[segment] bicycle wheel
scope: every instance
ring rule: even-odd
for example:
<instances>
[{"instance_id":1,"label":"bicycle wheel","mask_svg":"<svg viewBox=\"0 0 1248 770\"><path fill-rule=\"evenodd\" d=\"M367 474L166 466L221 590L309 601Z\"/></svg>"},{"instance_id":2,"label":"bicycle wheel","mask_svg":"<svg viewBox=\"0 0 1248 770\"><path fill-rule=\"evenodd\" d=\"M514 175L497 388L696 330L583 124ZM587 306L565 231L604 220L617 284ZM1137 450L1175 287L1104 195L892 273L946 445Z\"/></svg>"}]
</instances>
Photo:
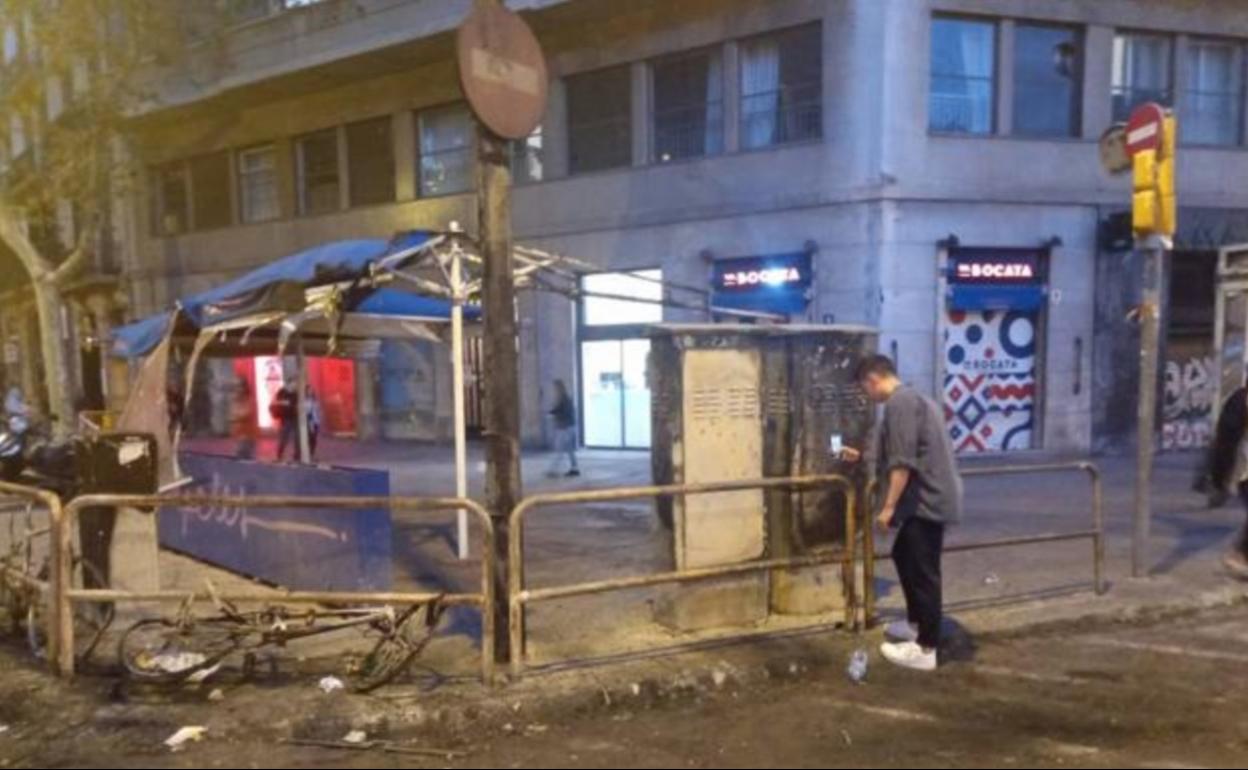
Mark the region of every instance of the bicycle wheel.
<instances>
[{"instance_id":1,"label":"bicycle wheel","mask_svg":"<svg viewBox=\"0 0 1248 770\"><path fill-rule=\"evenodd\" d=\"M394 622L378 629L383 635L349 678L353 691L360 693L370 692L394 680L424 650L435 634L444 609L439 602L435 601L424 605L414 605L399 615Z\"/></svg>"},{"instance_id":2,"label":"bicycle wheel","mask_svg":"<svg viewBox=\"0 0 1248 770\"><path fill-rule=\"evenodd\" d=\"M135 680L159 683L170 683L186 681L217 666L225 658L241 646L243 637L234 626L210 621L177 622L162 618L140 620L128 628L118 641L118 658L128 675Z\"/></svg>"}]
</instances>

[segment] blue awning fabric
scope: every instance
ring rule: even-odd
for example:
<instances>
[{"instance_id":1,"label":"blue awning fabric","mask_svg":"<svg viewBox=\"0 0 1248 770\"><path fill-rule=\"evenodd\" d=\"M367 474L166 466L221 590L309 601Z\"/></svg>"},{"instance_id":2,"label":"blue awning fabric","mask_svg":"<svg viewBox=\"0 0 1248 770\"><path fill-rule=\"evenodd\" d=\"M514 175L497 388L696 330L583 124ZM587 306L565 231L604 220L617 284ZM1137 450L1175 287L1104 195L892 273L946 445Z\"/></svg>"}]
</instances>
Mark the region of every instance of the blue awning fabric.
<instances>
[{"instance_id":1,"label":"blue awning fabric","mask_svg":"<svg viewBox=\"0 0 1248 770\"><path fill-rule=\"evenodd\" d=\"M186 323L197 329L212 325L214 317L225 307L246 305L249 300L284 284L312 287L354 280L367 276L370 266L383 258L416 248L427 242L434 234L424 231L414 231L401 234L392 239L361 239L330 242L284 257L210 290L185 297L178 302L178 310L159 313L113 330L113 355L130 358L144 356L156 347L168 332L171 322ZM394 289L378 288L353 296L354 303L347 311L372 315L444 320L451 316L451 304L448 300L414 294ZM465 319L476 319L481 314L478 306L465 307Z\"/></svg>"}]
</instances>

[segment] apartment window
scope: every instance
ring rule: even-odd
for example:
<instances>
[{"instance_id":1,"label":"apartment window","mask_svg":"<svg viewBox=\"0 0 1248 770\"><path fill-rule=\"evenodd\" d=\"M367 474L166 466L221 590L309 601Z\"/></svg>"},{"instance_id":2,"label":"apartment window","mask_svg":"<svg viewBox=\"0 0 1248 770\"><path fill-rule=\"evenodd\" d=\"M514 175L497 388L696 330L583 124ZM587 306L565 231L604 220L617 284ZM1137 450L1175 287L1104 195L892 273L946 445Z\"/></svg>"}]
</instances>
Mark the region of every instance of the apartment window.
<instances>
[{"instance_id":1,"label":"apartment window","mask_svg":"<svg viewBox=\"0 0 1248 770\"><path fill-rule=\"evenodd\" d=\"M187 231L189 222L189 183L186 164L181 161L160 167L154 172L156 188L153 228L156 233L162 235L176 235Z\"/></svg>"},{"instance_id":2,"label":"apartment window","mask_svg":"<svg viewBox=\"0 0 1248 770\"><path fill-rule=\"evenodd\" d=\"M475 125L467 108L463 104L421 112L418 121L420 195L428 197L466 192L474 188L475 154Z\"/></svg>"},{"instance_id":3,"label":"apartment window","mask_svg":"<svg viewBox=\"0 0 1248 770\"><path fill-rule=\"evenodd\" d=\"M338 210L341 206L340 195L340 178L338 160L338 137L336 129L327 129L299 138L296 142L299 207L300 213L306 215L324 213Z\"/></svg>"},{"instance_id":4,"label":"apartment window","mask_svg":"<svg viewBox=\"0 0 1248 770\"><path fill-rule=\"evenodd\" d=\"M652 67L653 83L653 110L654 160L661 162L718 154L723 151L723 75L721 59L717 50L670 58L655 62Z\"/></svg>"},{"instance_id":5,"label":"apartment window","mask_svg":"<svg viewBox=\"0 0 1248 770\"><path fill-rule=\"evenodd\" d=\"M13 112L10 116L9 147L13 158L18 158L25 153L27 146L27 140L26 121L22 115L17 112Z\"/></svg>"},{"instance_id":6,"label":"apartment window","mask_svg":"<svg viewBox=\"0 0 1248 770\"><path fill-rule=\"evenodd\" d=\"M45 90L45 101L46 113L49 120L56 120L62 115L66 107L65 80L59 73L47 76Z\"/></svg>"},{"instance_id":7,"label":"apartment window","mask_svg":"<svg viewBox=\"0 0 1248 770\"><path fill-rule=\"evenodd\" d=\"M276 169L276 151L272 145L241 150L238 155L238 173L241 222L248 223L261 222L277 218L280 214Z\"/></svg>"},{"instance_id":8,"label":"apartment window","mask_svg":"<svg viewBox=\"0 0 1248 770\"><path fill-rule=\"evenodd\" d=\"M1243 98L1243 46L1227 41L1192 39L1187 46L1185 88L1180 125L1184 143L1231 146L1241 143Z\"/></svg>"},{"instance_id":9,"label":"apartment window","mask_svg":"<svg viewBox=\"0 0 1248 770\"><path fill-rule=\"evenodd\" d=\"M229 152L219 152L193 158L190 162L192 213L192 224L195 229L208 229L229 226L232 222L229 158Z\"/></svg>"},{"instance_id":10,"label":"apartment window","mask_svg":"<svg viewBox=\"0 0 1248 770\"><path fill-rule=\"evenodd\" d=\"M570 173L575 174L628 166L632 159L631 105L631 71L627 65L569 77L566 81Z\"/></svg>"},{"instance_id":11,"label":"apartment window","mask_svg":"<svg viewBox=\"0 0 1248 770\"><path fill-rule=\"evenodd\" d=\"M395 181L394 148L391 116L387 116L351 124L346 127L346 134L350 205L355 206L370 205L395 201Z\"/></svg>"},{"instance_id":12,"label":"apartment window","mask_svg":"<svg viewBox=\"0 0 1248 770\"><path fill-rule=\"evenodd\" d=\"M1014 57L1013 132L1017 135L1047 137L1070 137L1079 135L1082 68L1082 42L1079 30L1066 27L1020 23L1015 26Z\"/></svg>"},{"instance_id":13,"label":"apartment window","mask_svg":"<svg viewBox=\"0 0 1248 770\"><path fill-rule=\"evenodd\" d=\"M996 33L996 23L963 18L934 17L932 21L929 108L929 129L935 132L986 135L994 132Z\"/></svg>"},{"instance_id":14,"label":"apartment window","mask_svg":"<svg viewBox=\"0 0 1248 770\"><path fill-rule=\"evenodd\" d=\"M1112 68L1112 104L1113 119L1118 122L1125 122L1135 107L1146 102L1156 102L1166 105L1172 104L1172 42L1170 37L1164 35L1137 33L1118 33L1114 38Z\"/></svg>"},{"instance_id":15,"label":"apartment window","mask_svg":"<svg viewBox=\"0 0 1248 770\"><path fill-rule=\"evenodd\" d=\"M522 184L540 181L544 178L544 167L543 134L542 127L538 126L528 137L518 140L513 140L510 145L511 161L511 170L514 183Z\"/></svg>"},{"instance_id":16,"label":"apartment window","mask_svg":"<svg viewBox=\"0 0 1248 770\"><path fill-rule=\"evenodd\" d=\"M20 32L17 26L10 24L5 27L3 35L3 53L4 63L8 64L13 62L17 58L20 48Z\"/></svg>"},{"instance_id":17,"label":"apartment window","mask_svg":"<svg viewBox=\"0 0 1248 770\"><path fill-rule=\"evenodd\" d=\"M812 24L744 41L741 47L741 143L744 148L753 149L798 141L817 139L822 136L822 36L820 24Z\"/></svg>"}]
</instances>

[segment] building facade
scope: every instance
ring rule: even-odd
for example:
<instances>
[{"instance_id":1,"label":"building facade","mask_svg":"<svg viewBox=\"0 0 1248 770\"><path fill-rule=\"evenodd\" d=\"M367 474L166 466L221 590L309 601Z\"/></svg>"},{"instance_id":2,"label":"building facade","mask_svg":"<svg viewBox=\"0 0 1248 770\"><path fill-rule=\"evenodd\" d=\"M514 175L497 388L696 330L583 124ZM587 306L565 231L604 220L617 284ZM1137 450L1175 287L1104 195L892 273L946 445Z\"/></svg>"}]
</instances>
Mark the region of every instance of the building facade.
<instances>
[{"instance_id":1,"label":"building facade","mask_svg":"<svg viewBox=\"0 0 1248 770\"><path fill-rule=\"evenodd\" d=\"M602 272L584 278L585 299L528 292L520 298L523 431L526 442L543 443L552 378L575 383L585 444L640 448L650 445L644 324L659 320L703 320L690 310L621 298L659 299L676 284L711 291L715 304L784 314L797 321L875 325L906 379L941 399L960 452L1080 452L1121 447L1132 439L1138 339L1128 314L1138 298L1138 269L1120 231L1130 182L1101 171L1097 139L1141 101L1162 101L1180 115L1180 232L1173 259L1166 319L1165 438L1170 446L1198 445L1207 431L1215 248L1248 237L1248 124L1244 121L1248 9L1233 0L681 0L513 0L544 43L553 77L547 115L538 133L513 147L515 240L592 261ZM153 106L138 118L131 150L144 170L132 201L122 280L135 318L251 267L330 239L385 236L407 228L475 227L473 128L453 66L453 35L469 0L323 0L287 8L267 2L195 51L189 71L159 73ZM449 362L442 346L413 342L352 361L356 433L397 438L444 439L450 432ZM211 376L209 403L222 401L234 369L225 365Z\"/></svg>"}]
</instances>

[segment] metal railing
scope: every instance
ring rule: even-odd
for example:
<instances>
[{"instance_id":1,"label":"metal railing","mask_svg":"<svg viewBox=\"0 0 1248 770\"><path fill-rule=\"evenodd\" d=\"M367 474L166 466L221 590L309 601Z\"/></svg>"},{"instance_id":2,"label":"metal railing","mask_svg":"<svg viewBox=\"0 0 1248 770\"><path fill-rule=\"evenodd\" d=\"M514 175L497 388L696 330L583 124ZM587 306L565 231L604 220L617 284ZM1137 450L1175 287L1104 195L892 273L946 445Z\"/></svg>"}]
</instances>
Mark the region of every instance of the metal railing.
<instances>
[{"instance_id":1,"label":"metal railing","mask_svg":"<svg viewBox=\"0 0 1248 770\"><path fill-rule=\"evenodd\" d=\"M1099 596L1107 591L1104 575L1104 515L1103 483L1100 470L1095 464L1087 461L964 469L960 475L964 478L995 476L1046 474L1068 472L1086 473L1091 481L1092 507L1092 528L1068 532L1044 533L945 545L943 553L953 553L1088 539L1092 544L1092 561L1094 590ZM874 563L876 559L889 557L889 553L876 553L874 541L874 520L871 502L878 488L878 481L872 481L863 497L864 604L865 624L869 629L875 623Z\"/></svg>"},{"instance_id":2,"label":"metal railing","mask_svg":"<svg viewBox=\"0 0 1248 770\"><path fill-rule=\"evenodd\" d=\"M49 549L50 562L48 580L42 580L35 576L16 570L11 565L5 564L3 579L16 581L37 592L41 601L49 604L48 620L49 658L54 670L60 651L57 640L51 636L52 628L61 624L58 616L59 604L52 600L58 591L64 590L72 573L72 556L68 548L64 551L50 544ZM48 513L52 537L56 536L56 523L62 516L62 505L59 496L45 490L0 481L0 494L16 497L42 505ZM69 655L72 660L73 654L71 646ZM9 511L9 513L19 513L27 509L20 511Z\"/></svg>"},{"instance_id":3,"label":"metal railing","mask_svg":"<svg viewBox=\"0 0 1248 770\"><path fill-rule=\"evenodd\" d=\"M75 602L156 602L169 603L226 601L298 604L361 603L418 604L436 601L448 606L469 605L482 609L481 677L487 685L494 681L495 524L484 506L468 498L335 497L277 496L146 495L98 494L81 496L62 507L58 499L49 500L54 538L51 589L54 607L50 614L54 627L48 630L52 646L52 669L65 678L74 674L74 645L73 606ZM178 590L133 591L109 589L73 589L70 577L72 531L83 509L94 507L134 507L154 515L161 507L220 505L251 509L297 507L323 509L342 509L344 516L356 509L385 508L391 511L430 511L469 510L480 522L483 534L481 589L478 593L298 591L269 590L249 592Z\"/></svg>"},{"instance_id":4,"label":"metal railing","mask_svg":"<svg viewBox=\"0 0 1248 770\"><path fill-rule=\"evenodd\" d=\"M508 560L510 665L512 677L518 679L524 674L526 663L525 607L532 603L620 590L642 588L760 572L816 566L841 562L844 576L846 625L852 624L857 616L854 584L855 528L858 511L856 486L848 479L839 475L818 475L802 477L769 478L728 482L642 486L540 494L525 498L513 509L509 521L509 549ZM809 554L607 579L532 589L525 588L524 522L527 515L536 508L562 504L603 502L652 497L668 497L759 489L811 489L820 487L840 490L845 496L846 540L843 548L821 550Z\"/></svg>"}]
</instances>

